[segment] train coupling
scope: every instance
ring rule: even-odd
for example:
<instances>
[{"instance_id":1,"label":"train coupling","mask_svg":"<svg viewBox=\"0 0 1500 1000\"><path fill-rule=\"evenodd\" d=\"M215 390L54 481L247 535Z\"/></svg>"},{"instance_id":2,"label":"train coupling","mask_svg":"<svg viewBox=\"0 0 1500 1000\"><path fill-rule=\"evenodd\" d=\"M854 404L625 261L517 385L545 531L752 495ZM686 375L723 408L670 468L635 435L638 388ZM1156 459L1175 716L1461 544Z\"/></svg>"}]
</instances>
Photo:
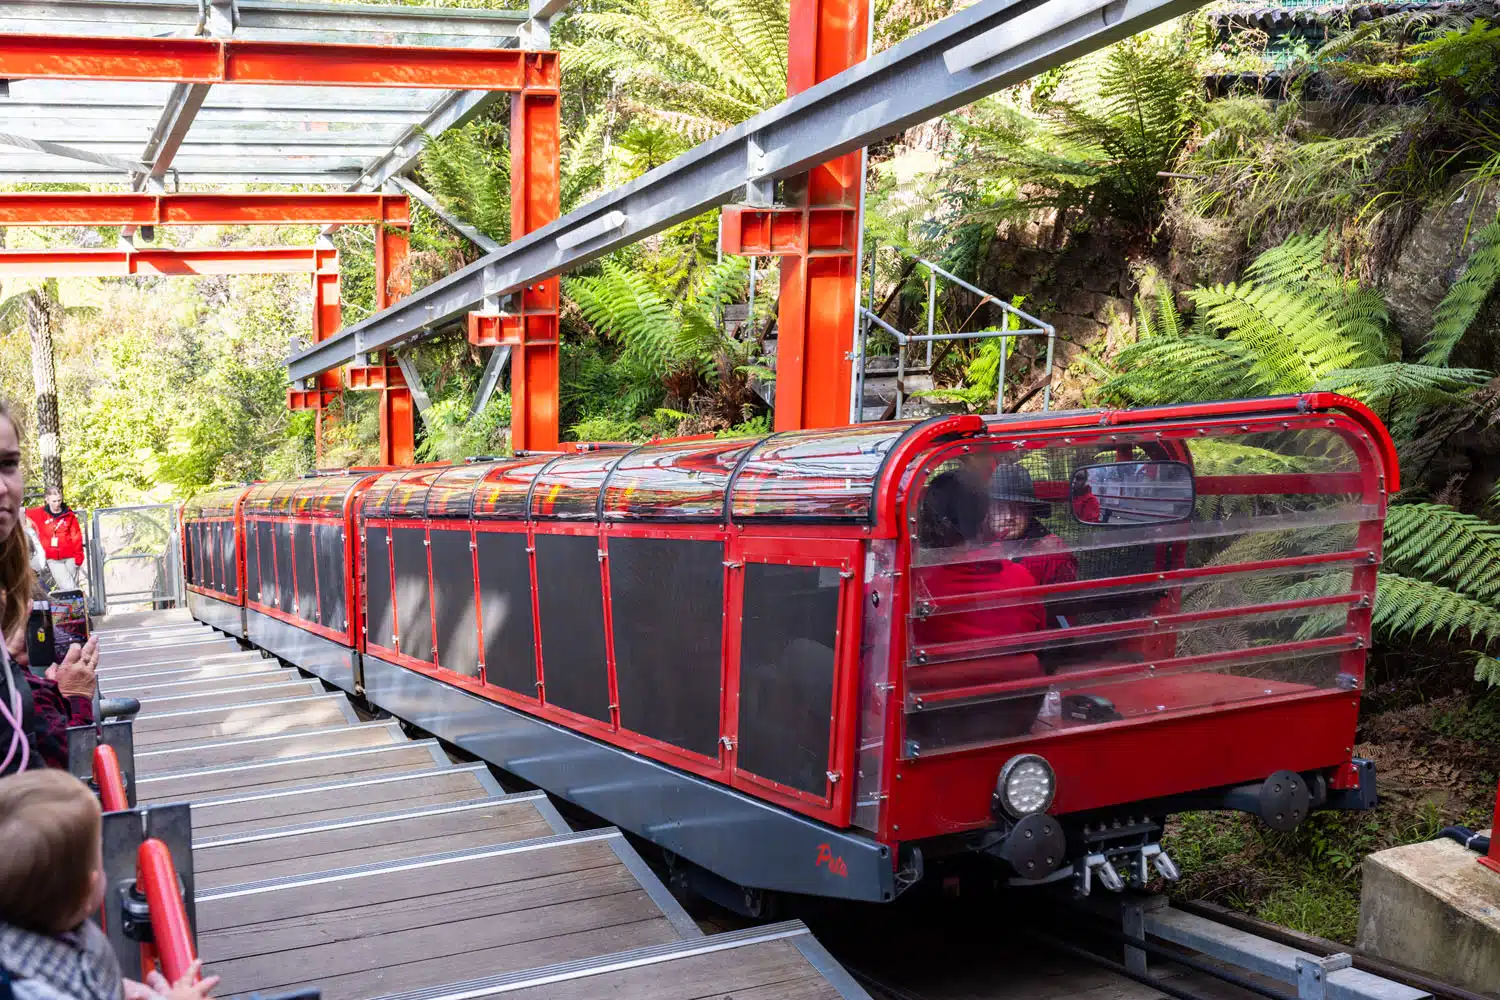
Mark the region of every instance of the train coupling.
<instances>
[{"instance_id":1,"label":"train coupling","mask_svg":"<svg viewBox=\"0 0 1500 1000\"><path fill-rule=\"evenodd\" d=\"M1114 863L1121 862L1139 886L1143 886L1151 879L1152 871L1169 881L1178 881L1181 876L1180 869L1158 842L1120 851L1090 853L1073 864L1075 895L1081 897L1090 895L1095 881L1109 892L1122 892L1126 881Z\"/></svg>"}]
</instances>

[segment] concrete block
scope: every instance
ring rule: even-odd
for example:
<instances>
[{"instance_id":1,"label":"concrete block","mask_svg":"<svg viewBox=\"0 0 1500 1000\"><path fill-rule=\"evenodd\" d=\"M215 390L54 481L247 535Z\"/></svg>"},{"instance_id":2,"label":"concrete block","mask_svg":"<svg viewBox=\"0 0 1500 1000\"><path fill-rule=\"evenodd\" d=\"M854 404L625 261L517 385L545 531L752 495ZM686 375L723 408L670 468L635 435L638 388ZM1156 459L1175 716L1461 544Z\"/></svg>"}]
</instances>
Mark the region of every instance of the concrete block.
<instances>
[{"instance_id":1,"label":"concrete block","mask_svg":"<svg viewBox=\"0 0 1500 1000\"><path fill-rule=\"evenodd\" d=\"M1478 855L1447 839L1389 849L1369 856L1363 863L1363 883L1357 947L1368 954L1430 973L1435 978L1479 992L1500 995L1500 875L1477 863Z\"/></svg>"}]
</instances>

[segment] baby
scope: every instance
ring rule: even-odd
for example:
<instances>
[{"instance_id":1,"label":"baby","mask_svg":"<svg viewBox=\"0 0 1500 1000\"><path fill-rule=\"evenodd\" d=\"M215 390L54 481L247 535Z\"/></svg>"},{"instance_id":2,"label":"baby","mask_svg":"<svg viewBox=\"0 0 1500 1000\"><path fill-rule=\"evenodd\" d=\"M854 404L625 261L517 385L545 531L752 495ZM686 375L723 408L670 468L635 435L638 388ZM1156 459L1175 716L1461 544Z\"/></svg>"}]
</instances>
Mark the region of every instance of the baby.
<instances>
[{"instance_id":1,"label":"baby","mask_svg":"<svg viewBox=\"0 0 1500 1000\"><path fill-rule=\"evenodd\" d=\"M176 984L169 984L158 972L149 973L147 985L123 979L115 956L105 935L89 917L101 908L106 888L101 849L101 816L99 804L85 785L62 770L38 770L0 779L0 859L0 997L14 996L18 1000L182 1000L205 1000L219 980L214 976L197 983L198 963Z\"/></svg>"}]
</instances>

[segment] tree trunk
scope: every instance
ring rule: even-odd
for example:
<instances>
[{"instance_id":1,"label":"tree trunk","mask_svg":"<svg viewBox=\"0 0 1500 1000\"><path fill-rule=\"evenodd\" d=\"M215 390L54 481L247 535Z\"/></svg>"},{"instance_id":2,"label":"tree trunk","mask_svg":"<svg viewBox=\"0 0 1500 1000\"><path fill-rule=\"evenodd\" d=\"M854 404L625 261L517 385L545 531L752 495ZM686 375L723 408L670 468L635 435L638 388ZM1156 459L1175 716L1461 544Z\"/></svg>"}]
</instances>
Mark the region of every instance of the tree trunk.
<instances>
[{"instance_id":1,"label":"tree trunk","mask_svg":"<svg viewBox=\"0 0 1500 1000\"><path fill-rule=\"evenodd\" d=\"M46 490L62 490L62 471L59 436L59 415L53 347L52 312L42 292L33 292L25 299L26 315L31 344L33 377L36 395L36 418L38 434L38 447L42 463L43 485Z\"/></svg>"}]
</instances>

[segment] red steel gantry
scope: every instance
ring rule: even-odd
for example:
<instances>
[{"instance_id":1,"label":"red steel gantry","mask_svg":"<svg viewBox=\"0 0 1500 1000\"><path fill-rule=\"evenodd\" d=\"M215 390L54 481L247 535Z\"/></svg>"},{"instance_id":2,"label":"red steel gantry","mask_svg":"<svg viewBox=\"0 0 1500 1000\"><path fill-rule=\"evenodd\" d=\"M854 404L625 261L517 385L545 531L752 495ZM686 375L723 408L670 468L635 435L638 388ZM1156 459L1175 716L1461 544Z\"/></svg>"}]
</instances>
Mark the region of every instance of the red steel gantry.
<instances>
[{"instance_id":1,"label":"red steel gantry","mask_svg":"<svg viewBox=\"0 0 1500 1000\"><path fill-rule=\"evenodd\" d=\"M0 33L0 79L51 79L420 88L511 92L513 235L521 236L557 218L559 207L560 80L557 52L510 49L278 42L224 38L101 37ZM558 437L557 278L530 285L520 296L517 315L504 317L505 340L515 348L511 390L517 401L512 443L516 449L556 447ZM376 225L376 307L381 310L411 292L411 279L406 265L410 222L405 198L319 195L334 214L326 222L372 222ZM381 463L402 466L414 462L414 399L397 363L389 352L376 352L346 369L348 388L380 391ZM119 195L96 211L113 214L110 224L149 225L206 221L200 195L150 196ZM314 267L314 344L337 333L341 320L337 271ZM331 370L288 392L289 405L319 409L319 416L342 386L338 373ZM49 194L11 211L58 220L28 224L90 225L79 217L79 202ZM225 219L237 224L278 220L291 210L285 196L268 196L261 203L247 199L234 211L262 217ZM115 252L117 268L140 268L150 259L167 261L172 251ZM353 198L382 198L361 204ZM498 315L494 339L501 337Z\"/></svg>"}]
</instances>

